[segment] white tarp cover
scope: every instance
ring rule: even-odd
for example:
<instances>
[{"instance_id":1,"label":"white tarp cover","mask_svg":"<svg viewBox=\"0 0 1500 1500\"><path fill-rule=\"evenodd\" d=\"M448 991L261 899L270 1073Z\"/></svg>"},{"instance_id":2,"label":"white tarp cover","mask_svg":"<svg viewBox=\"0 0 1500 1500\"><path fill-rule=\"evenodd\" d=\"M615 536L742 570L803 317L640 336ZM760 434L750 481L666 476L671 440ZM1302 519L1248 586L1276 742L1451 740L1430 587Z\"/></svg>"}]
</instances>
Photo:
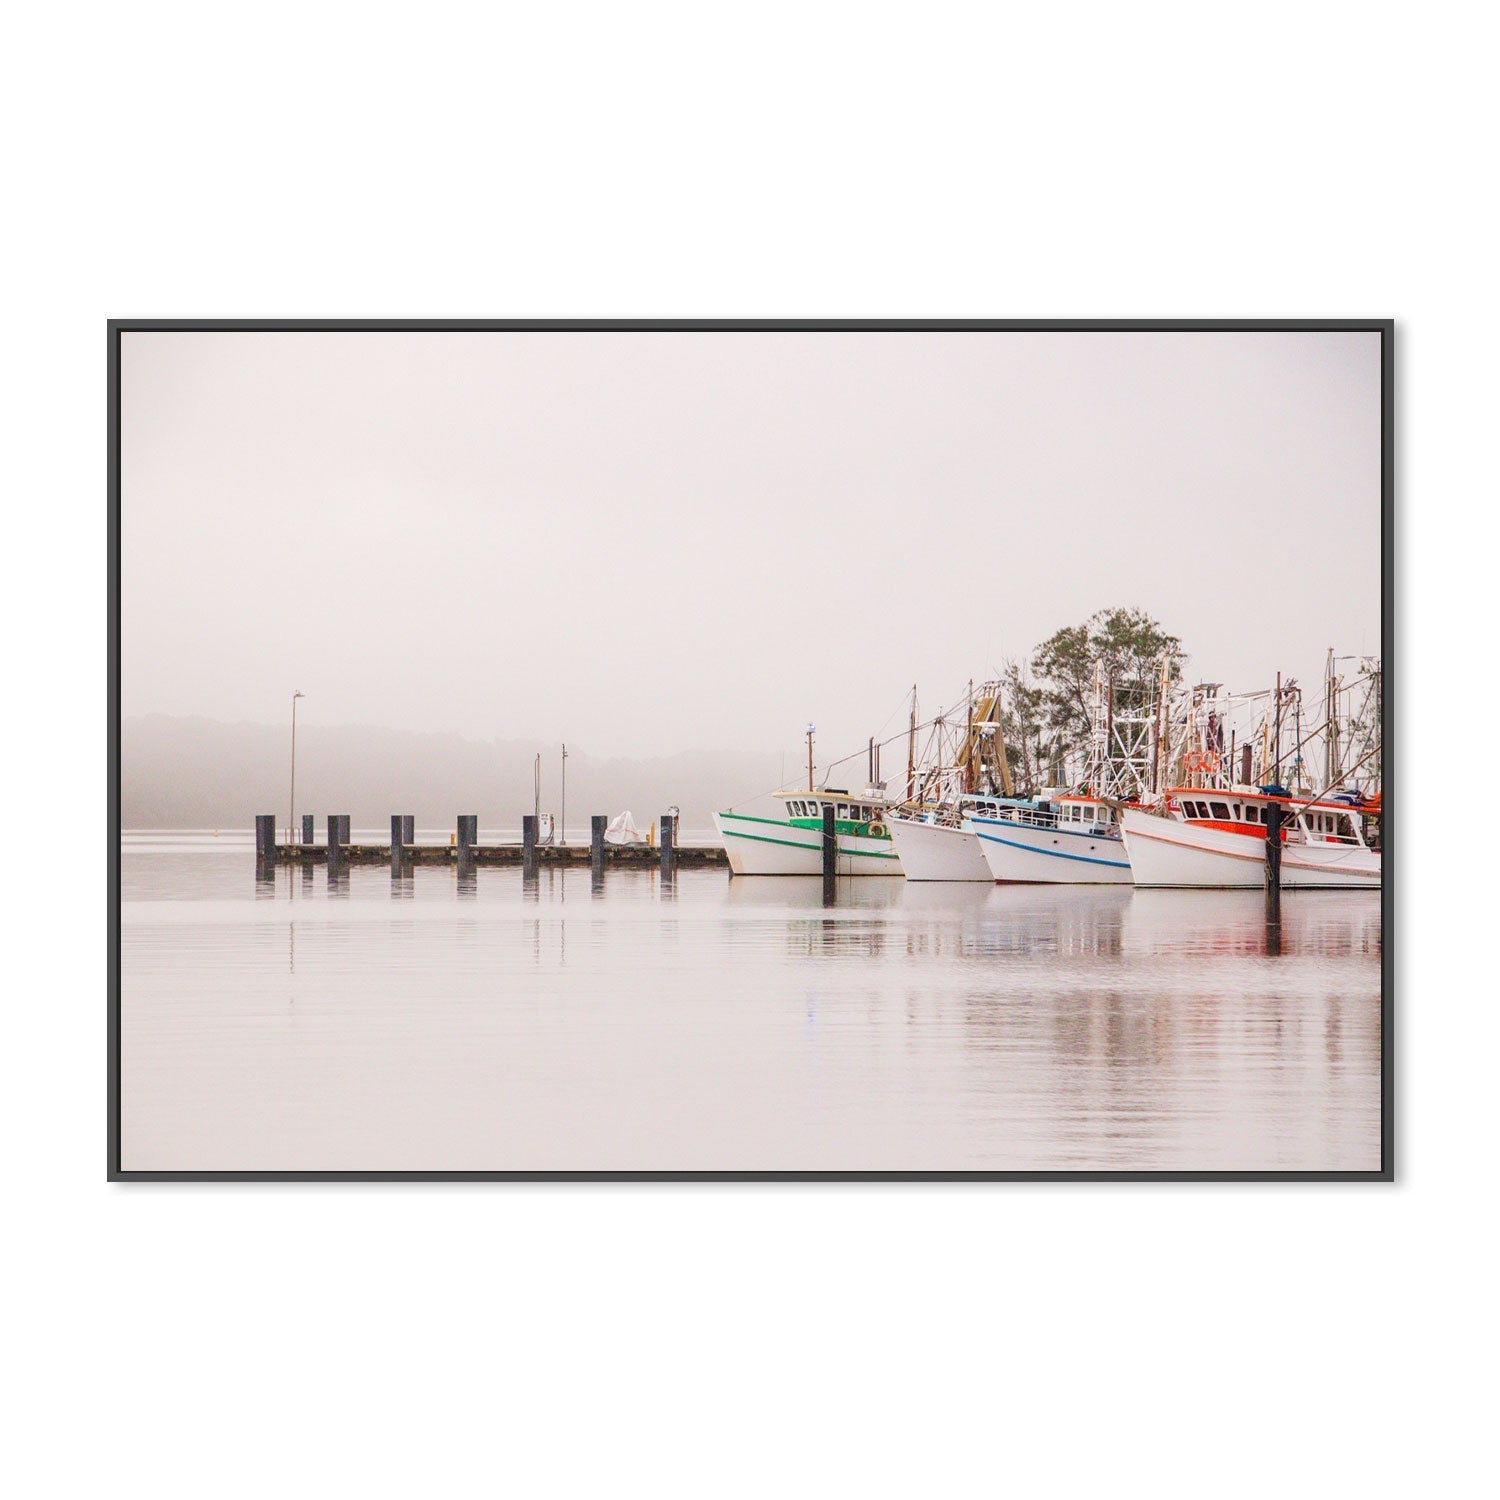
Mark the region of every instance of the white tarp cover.
<instances>
[{"instance_id":1,"label":"white tarp cover","mask_svg":"<svg viewBox=\"0 0 1500 1500\"><path fill-rule=\"evenodd\" d=\"M644 837L636 827L631 812L627 810L610 821L605 833L606 842L619 845L644 843Z\"/></svg>"}]
</instances>

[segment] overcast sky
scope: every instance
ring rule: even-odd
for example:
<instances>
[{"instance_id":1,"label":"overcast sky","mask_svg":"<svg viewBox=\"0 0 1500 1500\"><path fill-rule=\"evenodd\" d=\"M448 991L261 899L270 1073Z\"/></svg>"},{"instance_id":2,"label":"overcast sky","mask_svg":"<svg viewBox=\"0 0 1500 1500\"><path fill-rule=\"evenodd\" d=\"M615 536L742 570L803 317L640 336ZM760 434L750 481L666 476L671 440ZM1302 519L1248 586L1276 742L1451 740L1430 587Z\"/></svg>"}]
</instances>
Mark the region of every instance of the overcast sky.
<instances>
[{"instance_id":1,"label":"overcast sky","mask_svg":"<svg viewBox=\"0 0 1500 1500\"><path fill-rule=\"evenodd\" d=\"M692 748L796 749L807 720L819 724L819 760L900 725L912 682L927 710L1103 605L1140 606L1184 639L1191 675L1251 691L1285 673L1320 675L1324 651L1379 652L1380 382L1378 334L776 333L126 334L122 356L122 686L124 710L278 723L301 688L300 718L572 743L596 754L647 755Z\"/></svg>"}]
</instances>

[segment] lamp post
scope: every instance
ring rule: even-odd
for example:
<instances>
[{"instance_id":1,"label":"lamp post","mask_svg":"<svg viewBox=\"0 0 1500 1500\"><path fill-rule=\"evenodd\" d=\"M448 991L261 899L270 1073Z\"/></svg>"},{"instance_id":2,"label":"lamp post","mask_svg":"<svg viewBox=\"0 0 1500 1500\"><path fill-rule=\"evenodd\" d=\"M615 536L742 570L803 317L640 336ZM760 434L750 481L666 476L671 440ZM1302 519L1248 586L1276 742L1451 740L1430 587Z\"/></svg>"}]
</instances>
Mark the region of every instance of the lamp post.
<instances>
[{"instance_id":1,"label":"lamp post","mask_svg":"<svg viewBox=\"0 0 1500 1500\"><path fill-rule=\"evenodd\" d=\"M295 746L296 702L305 695L300 691L295 691L292 698L291 761L291 775L288 838L289 845L295 842Z\"/></svg>"},{"instance_id":2,"label":"lamp post","mask_svg":"<svg viewBox=\"0 0 1500 1500\"><path fill-rule=\"evenodd\" d=\"M559 836L561 845L566 846L566 762L568 755L565 743L563 743L561 753L561 811L560 820L561 824Z\"/></svg>"}]
</instances>

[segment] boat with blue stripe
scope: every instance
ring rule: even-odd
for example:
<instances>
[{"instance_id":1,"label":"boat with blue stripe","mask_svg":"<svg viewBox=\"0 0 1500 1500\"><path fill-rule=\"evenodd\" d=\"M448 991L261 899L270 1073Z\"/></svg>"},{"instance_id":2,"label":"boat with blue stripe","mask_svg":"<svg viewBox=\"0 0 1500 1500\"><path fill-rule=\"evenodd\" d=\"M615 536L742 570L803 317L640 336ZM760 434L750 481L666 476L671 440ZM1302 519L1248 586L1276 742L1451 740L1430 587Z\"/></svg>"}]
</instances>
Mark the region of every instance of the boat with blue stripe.
<instances>
[{"instance_id":1,"label":"boat with blue stripe","mask_svg":"<svg viewBox=\"0 0 1500 1500\"><path fill-rule=\"evenodd\" d=\"M1041 800L1002 799L991 815L970 817L966 822L978 837L980 849L995 880L1015 883L1130 884L1133 876L1114 810L1106 803L1085 795L1067 795Z\"/></svg>"}]
</instances>

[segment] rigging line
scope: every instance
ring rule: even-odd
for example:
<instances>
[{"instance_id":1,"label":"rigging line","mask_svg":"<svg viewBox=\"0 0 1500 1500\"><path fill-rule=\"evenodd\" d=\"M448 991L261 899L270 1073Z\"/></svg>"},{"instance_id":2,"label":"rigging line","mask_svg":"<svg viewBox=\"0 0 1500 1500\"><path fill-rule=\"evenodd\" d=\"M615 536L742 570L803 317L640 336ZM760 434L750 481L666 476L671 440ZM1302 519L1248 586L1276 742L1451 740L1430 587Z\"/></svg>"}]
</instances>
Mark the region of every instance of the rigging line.
<instances>
[{"instance_id":1,"label":"rigging line","mask_svg":"<svg viewBox=\"0 0 1500 1500\"><path fill-rule=\"evenodd\" d=\"M815 764L814 770L823 772L825 784L827 776L834 769L868 752L868 744L821 766ZM928 729L955 712L958 706L967 703L967 697L962 697L954 705L915 726L917 732ZM883 739L875 740L877 748L883 749L904 739L911 732L909 726ZM738 799L730 804L727 810L733 810L734 807L784 789L784 784ZM897 709L905 702L906 696L904 693L897 705ZM893 710L891 715L887 716L886 724L897 710Z\"/></svg>"}]
</instances>

